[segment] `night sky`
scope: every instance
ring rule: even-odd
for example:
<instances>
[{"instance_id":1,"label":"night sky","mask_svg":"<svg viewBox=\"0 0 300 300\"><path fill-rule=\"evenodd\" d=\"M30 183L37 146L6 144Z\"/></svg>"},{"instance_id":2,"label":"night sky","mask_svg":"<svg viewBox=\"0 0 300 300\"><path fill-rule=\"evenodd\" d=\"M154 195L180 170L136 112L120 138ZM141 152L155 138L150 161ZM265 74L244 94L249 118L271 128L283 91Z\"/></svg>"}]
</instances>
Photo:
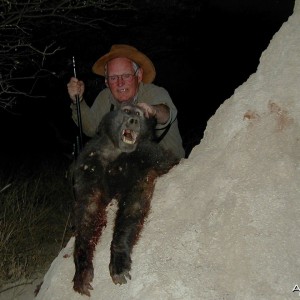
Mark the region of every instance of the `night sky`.
<instances>
[{"instance_id":1,"label":"night sky","mask_svg":"<svg viewBox=\"0 0 300 300\"><path fill-rule=\"evenodd\" d=\"M57 36L61 43L65 43L65 50L49 63L57 75L53 79L42 82L37 88L47 96L43 99L29 100L20 99L13 112L0 111L1 145L1 152L10 159L16 154L24 157L32 155L41 157L54 154L72 153L72 146L78 131L71 118L69 107L70 103L65 86L73 72L71 60L73 55L76 59L77 77L86 82L86 97L90 103L104 86L103 79L91 73L91 67L98 58L109 50L112 44L121 43L131 44L149 56L156 67L157 75L154 83L167 89L179 111L178 117L180 128L187 154L200 142L207 122L221 104L233 94L235 89L246 81L250 75L256 71L261 53L267 48L272 37L293 12L294 1L286 0L245 1L231 0L212 0L210 1L183 1L187 9L179 10L172 6L172 1L157 1L169 6L162 9L155 5L153 0L150 8L144 6L151 2L145 1L138 13L122 17L127 24L126 28L107 28L100 38L94 35L76 36L70 40Z\"/></svg>"}]
</instances>

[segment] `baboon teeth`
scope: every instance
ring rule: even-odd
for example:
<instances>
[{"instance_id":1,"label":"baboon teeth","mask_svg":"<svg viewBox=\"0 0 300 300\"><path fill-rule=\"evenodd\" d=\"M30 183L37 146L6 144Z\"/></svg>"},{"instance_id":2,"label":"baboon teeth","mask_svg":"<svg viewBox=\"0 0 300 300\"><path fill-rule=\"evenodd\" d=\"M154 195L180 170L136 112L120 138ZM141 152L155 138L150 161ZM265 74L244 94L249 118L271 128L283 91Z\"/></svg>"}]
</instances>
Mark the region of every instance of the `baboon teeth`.
<instances>
[{"instance_id":1,"label":"baboon teeth","mask_svg":"<svg viewBox=\"0 0 300 300\"><path fill-rule=\"evenodd\" d=\"M122 139L124 143L130 144L134 144L136 141L137 137L137 133L131 130L127 129L125 129L124 131L123 129L122 136L123 138Z\"/></svg>"}]
</instances>

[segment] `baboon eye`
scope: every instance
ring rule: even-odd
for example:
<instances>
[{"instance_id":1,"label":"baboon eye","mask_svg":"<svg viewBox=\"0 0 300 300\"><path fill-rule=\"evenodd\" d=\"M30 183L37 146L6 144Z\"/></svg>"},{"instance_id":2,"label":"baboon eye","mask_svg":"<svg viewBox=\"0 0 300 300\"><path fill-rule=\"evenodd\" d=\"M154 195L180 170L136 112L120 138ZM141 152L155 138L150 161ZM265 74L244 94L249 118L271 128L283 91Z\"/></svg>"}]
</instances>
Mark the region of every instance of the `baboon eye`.
<instances>
[{"instance_id":1,"label":"baboon eye","mask_svg":"<svg viewBox=\"0 0 300 300\"><path fill-rule=\"evenodd\" d=\"M140 112L138 111L137 111L134 113L138 116L140 116Z\"/></svg>"},{"instance_id":2,"label":"baboon eye","mask_svg":"<svg viewBox=\"0 0 300 300\"><path fill-rule=\"evenodd\" d=\"M130 113L130 110L126 108L123 110L123 111L128 114Z\"/></svg>"}]
</instances>

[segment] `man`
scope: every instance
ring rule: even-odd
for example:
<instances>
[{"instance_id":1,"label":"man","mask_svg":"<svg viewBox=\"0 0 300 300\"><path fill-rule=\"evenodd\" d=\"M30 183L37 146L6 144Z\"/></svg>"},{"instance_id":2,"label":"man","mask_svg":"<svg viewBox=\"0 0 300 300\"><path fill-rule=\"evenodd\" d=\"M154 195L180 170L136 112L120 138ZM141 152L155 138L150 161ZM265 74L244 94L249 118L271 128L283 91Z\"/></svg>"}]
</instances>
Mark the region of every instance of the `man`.
<instances>
[{"instance_id":1,"label":"man","mask_svg":"<svg viewBox=\"0 0 300 300\"><path fill-rule=\"evenodd\" d=\"M177 110L168 93L164 88L156 86L152 83L156 74L155 67L149 58L132 46L120 44L112 46L109 52L97 60L93 66L92 71L97 74L105 77L105 83L107 87L99 93L91 107L88 106L83 97L85 87L84 83L76 78L72 77L67 85L69 95L72 101L71 107L73 120L77 123L76 97L78 96L80 100L82 127L84 134L90 137L95 135L98 125L103 116L112 109L116 109L124 102L136 104L143 109L146 117L153 116L157 119L156 135L161 146L172 151L179 158L184 158L185 154L178 126L177 115Z\"/></svg>"}]
</instances>

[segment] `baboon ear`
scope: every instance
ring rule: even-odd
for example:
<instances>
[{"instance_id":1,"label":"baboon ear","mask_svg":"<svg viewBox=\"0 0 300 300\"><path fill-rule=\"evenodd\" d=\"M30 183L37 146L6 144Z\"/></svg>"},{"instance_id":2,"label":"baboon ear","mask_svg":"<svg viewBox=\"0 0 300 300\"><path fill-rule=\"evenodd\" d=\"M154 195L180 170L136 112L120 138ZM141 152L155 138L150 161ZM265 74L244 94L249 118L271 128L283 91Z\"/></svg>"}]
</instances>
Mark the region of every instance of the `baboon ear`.
<instances>
[{"instance_id":1,"label":"baboon ear","mask_svg":"<svg viewBox=\"0 0 300 300\"><path fill-rule=\"evenodd\" d=\"M102 127L103 127L101 123L100 123L97 128L96 133L96 135L101 135Z\"/></svg>"},{"instance_id":2,"label":"baboon ear","mask_svg":"<svg viewBox=\"0 0 300 300\"><path fill-rule=\"evenodd\" d=\"M155 128L155 127L157 124L157 119L155 117L151 117L147 119L149 123L149 126L153 128Z\"/></svg>"},{"instance_id":3,"label":"baboon ear","mask_svg":"<svg viewBox=\"0 0 300 300\"><path fill-rule=\"evenodd\" d=\"M145 118L145 122L147 127L147 131L150 136L154 137L155 135L155 128L157 124L157 119L155 117L151 117L149 118Z\"/></svg>"}]
</instances>

